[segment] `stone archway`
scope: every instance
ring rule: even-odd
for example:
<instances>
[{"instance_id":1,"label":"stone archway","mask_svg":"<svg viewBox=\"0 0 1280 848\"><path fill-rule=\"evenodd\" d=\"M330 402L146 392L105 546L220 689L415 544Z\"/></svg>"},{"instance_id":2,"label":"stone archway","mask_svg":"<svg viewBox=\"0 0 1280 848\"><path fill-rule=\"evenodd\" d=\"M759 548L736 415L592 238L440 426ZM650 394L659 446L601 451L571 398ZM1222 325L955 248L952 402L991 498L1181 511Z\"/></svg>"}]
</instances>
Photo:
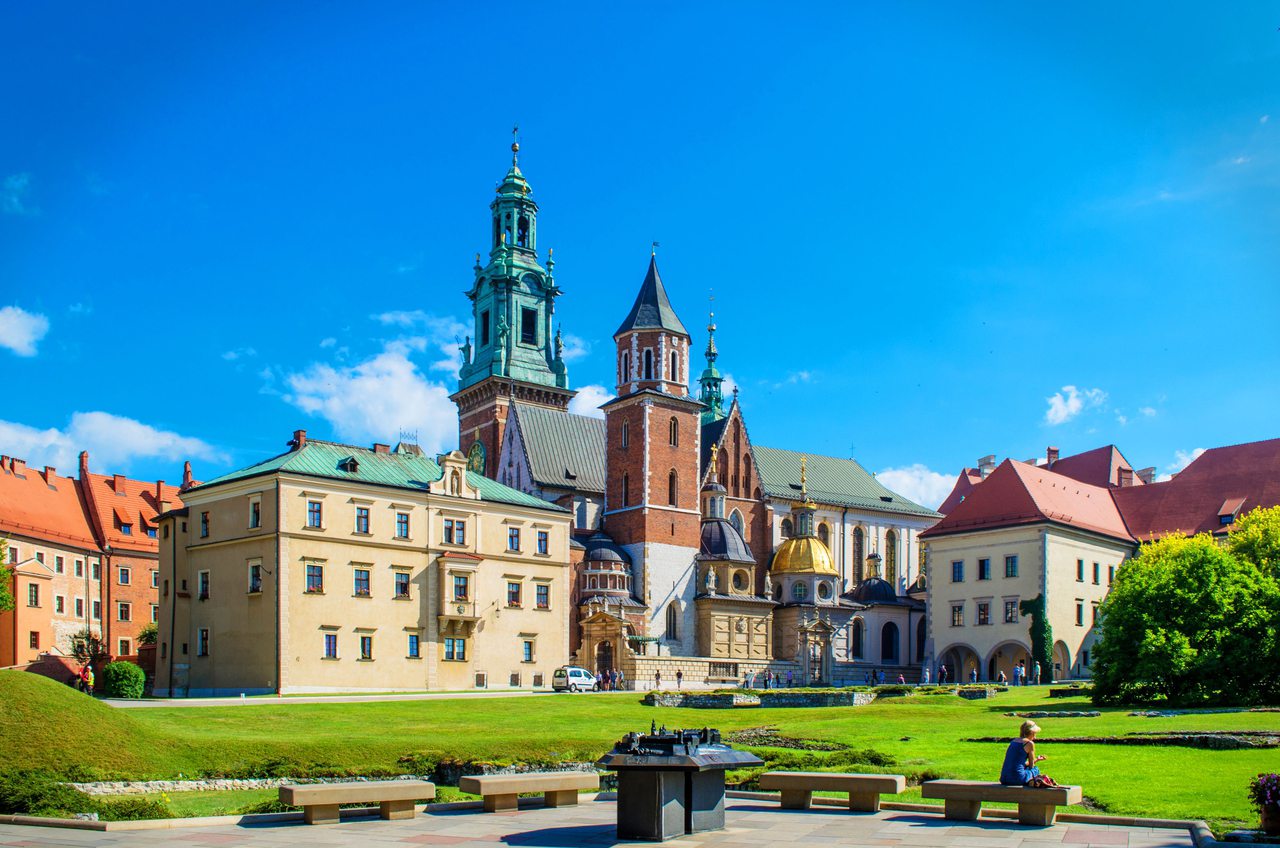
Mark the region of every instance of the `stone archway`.
<instances>
[{"instance_id":1,"label":"stone archway","mask_svg":"<svg viewBox=\"0 0 1280 848\"><path fill-rule=\"evenodd\" d=\"M1072 677L1072 671L1070 653L1066 645L1063 641L1060 640L1055 643L1053 651L1053 662L1052 677L1053 681L1064 680Z\"/></svg>"},{"instance_id":2,"label":"stone archway","mask_svg":"<svg viewBox=\"0 0 1280 848\"><path fill-rule=\"evenodd\" d=\"M1031 655L1030 648L1024 644L1015 640L1008 640L994 647L988 656L987 664L989 673L988 680L995 681L1000 671L1004 671L1008 683L1012 684L1015 680L1014 670L1021 662L1027 678L1024 682L1029 683L1033 662Z\"/></svg>"},{"instance_id":3,"label":"stone archway","mask_svg":"<svg viewBox=\"0 0 1280 848\"><path fill-rule=\"evenodd\" d=\"M970 646L963 644L952 644L939 652L939 664L947 667L947 683L969 682L971 669L979 669L980 674L980 659L976 651Z\"/></svg>"}]
</instances>

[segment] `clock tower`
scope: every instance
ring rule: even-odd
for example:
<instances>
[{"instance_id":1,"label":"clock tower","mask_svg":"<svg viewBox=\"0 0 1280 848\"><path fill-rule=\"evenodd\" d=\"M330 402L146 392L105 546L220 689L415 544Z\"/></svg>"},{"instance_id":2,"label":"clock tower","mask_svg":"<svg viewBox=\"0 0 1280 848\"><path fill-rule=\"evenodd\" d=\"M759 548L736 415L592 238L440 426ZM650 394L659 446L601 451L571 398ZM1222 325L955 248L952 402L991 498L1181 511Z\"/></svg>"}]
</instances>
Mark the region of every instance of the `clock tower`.
<instances>
[{"instance_id":1,"label":"clock tower","mask_svg":"<svg viewBox=\"0 0 1280 848\"><path fill-rule=\"evenodd\" d=\"M511 403L517 401L563 410L576 393L569 389L560 333L553 325L555 299L562 293L553 277L554 261L549 249L544 267L537 255L537 205L518 165L519 143L512 143L512 163L491 204L491 244L487 265L476 255L473 284L466 293L472 305L474 332L461 347L462 359L457 390L451 397L459 411L459 447L467 456L470 470L494 477Z\"/></svg>"}]
</instances>

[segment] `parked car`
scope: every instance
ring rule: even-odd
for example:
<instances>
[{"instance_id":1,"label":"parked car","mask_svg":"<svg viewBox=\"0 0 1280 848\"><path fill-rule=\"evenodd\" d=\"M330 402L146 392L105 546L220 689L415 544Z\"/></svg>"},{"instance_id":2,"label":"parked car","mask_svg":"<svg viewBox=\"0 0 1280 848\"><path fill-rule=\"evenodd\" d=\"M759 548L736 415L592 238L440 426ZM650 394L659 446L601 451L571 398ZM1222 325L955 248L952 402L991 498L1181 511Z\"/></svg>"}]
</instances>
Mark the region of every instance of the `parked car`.
<instances>
[{"instance_id":1,"label":"parked car","mask_svg":"<svg viewBox=\"0 0 1280 848\"><path fill-rule=\"evenodd\" d=\"M599 682L595 675L586 669L573 666L562 666L553 672L552 688L556 691L565 691L574 692L586 690L591 691L599 689Z\"/></svg>"}]
</instances>

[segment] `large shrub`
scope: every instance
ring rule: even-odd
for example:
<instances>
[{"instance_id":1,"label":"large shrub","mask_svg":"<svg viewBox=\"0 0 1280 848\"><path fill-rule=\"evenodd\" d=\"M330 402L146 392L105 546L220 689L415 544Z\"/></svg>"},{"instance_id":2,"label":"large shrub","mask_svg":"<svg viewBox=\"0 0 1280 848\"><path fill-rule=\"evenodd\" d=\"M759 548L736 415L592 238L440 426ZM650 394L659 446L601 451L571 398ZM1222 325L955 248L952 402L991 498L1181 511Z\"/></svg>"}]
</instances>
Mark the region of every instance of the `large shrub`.
<instances>
[{"instance_id":1,"label":"large shrub","mask_svg":"<svg viewBox=\"0 0 1280 848\"><path fill-rule=\"evenodd\" d=\"M1109 595L1100 606L1100 640L1094 649L1094 700L1099 703L1132 703L1165 700L1172 704L1280 703L1280 677L1259 672L1280 662L1280 645L1277 640L1277 619L1280 612L1280 584L1256 565L1233 554L1207 534L1193 537L1173 536L1143 546L1138 555L1118 571Z\"/></svg>"},{"instance_id":2,"label":"large shrub","mask_svg":"<svg viewBox=\"0 0 1280 848\"><path fill-rule=\"evenodd\" d=\"M93 798L67 785L48 772L40 770L15 770L8 772L0 773L0 814L12 814L57 817L69 817L78 813L98 812L98 804Z\"/></svg>"},{"instance_id":3,"label":"large shrub","mask_svg":"<svg viewBox=\"0 0 1280 848\"><path fill-rule=\"evenodd\" d=\"M133 663L125 661L117 661L109 664L102 670L101 677L103 690L108 697L137 699L142 697L145 684L145 674L139 666Z\"/></svg>"}]
</instances>

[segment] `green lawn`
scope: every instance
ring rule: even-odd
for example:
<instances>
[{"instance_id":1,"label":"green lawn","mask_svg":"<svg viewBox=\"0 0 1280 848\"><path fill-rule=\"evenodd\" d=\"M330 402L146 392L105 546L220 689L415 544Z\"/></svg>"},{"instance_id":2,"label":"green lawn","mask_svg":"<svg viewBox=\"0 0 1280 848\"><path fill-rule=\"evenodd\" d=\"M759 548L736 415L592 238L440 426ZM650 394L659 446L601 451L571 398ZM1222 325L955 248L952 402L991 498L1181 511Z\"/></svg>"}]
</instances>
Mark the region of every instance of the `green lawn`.
<instances>
[{"instance_id":1,"label":"green lawn","mask_svg":"<svg viewBox=\"0 0 1280 848\"><path fill-rule=\"evenodd\" d=\"M102 777L155 778L217 774L248 775L270 761L285 760L336 773L404 772L401 758L414 753L434 759L513 761L595 760L625 731L647 729L651 719L670 727L711 725L726 730L775 724L784 735L874 749L897 759L888 772L994 780L1004 751L1001 743L965 743L965 736L1014 736L1020 720L1001 715L1015 709L1091 709L1084 699L1048 699L1044 688L1015 689L984 702L945 696L886 699L862 708L696 710L643 707L637 694L319 704L293 704L192 708L112 709L38 676L0 671L0 768L41 767L62 771L78 767ZM1275 769L1277 750L1217 752L1182 748L1052 744L1053 735L1115 735L1137 730L1280 730L1280 713L1237 713L1158 718L1129 717L1126 710L1107 710L1098 718L1040 719L1045 771L1065 783L1079 783L1094 807L1118 814L1207 819L1212 822L1257 821L1244 795L1250 776Z\"/></svg>"}]
</instances>

